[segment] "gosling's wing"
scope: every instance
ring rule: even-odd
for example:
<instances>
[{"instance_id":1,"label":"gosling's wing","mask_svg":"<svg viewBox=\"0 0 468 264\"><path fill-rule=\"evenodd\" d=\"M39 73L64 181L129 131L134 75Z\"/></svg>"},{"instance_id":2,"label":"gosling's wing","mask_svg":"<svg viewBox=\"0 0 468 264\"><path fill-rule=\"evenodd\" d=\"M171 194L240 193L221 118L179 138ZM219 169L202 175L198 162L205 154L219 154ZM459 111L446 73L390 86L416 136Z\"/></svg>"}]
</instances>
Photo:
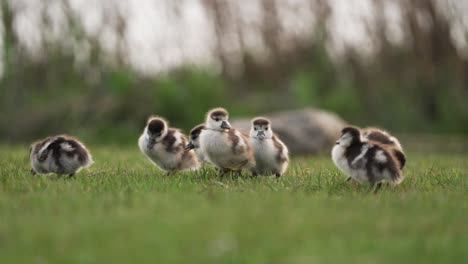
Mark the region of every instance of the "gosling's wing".
<instances>
[{"instance_id":1,"label":"gosling's wing","mask_svg":"<svg viewBox=\"0 0 468 264\"><path fill-rule=\"evenodd\" d=\"M277 151L277 160L280 162L284 162L289 161L289 156L288 158L289 152L288 154L288 149L284 143L275 135L273 135L272 139L274 146Z\"/></svg>"},{"instance_id":2,"label":"gosling's wing","mask_svg":"<svg viewBox=\"0 0 468 264\"><path fill-rule=\"evenodd\" d=\"M367 162L367 158L366 155L369 150L372 147L368 144L366 144L361 147L359 155L356 156L352 161L350 165L350 167L356 169L363 168Z\"/></svg>"},{"instance_id":3,"label":"gosling's wing","mask_svg":"<svg viewBox=\"0 0 468 264\"><path fill-rule=\"evenodd\" d=\"M162 143L165 147L165 150L168 152L175 153L179 152L184 151L185 145L187 144L188 140L187 136L183 134L180 130L172 128L169 128L168 131L167 135L163 138Z\"/></svg>"}]
</instances>

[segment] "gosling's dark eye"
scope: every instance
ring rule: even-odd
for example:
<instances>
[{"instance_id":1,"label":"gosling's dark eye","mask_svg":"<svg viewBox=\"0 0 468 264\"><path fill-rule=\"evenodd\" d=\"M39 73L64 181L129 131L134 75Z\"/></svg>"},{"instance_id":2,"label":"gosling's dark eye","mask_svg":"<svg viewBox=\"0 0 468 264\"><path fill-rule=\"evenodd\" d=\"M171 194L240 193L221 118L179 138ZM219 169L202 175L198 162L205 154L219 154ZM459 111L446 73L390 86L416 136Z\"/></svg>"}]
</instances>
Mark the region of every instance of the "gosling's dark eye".
<instances>
[{"instance_id":1,"label":"gosling's dark eye","mask_svg":"<svg viewBox=\"0 0 468 264\"><path fill-rule=\"evenodd\" d=\"M257 129L255 126L254 128L255 132Z\"/></svg>"},{"instance_id":2,"label":"gosling's dark eye","mask_svg":"<svg viewBox=\"0 0 468 264\"><path fill-rule=\"evenodd\" d=\"M217 122L221 120L219 118L215 118L213 119Z\"/></svg>"},{"instance_id":3,"label":"gosling's dark eye","mask_svg":"<svg viewBox=\"0 0 468 264\"><path fill-rule=\"evenodd\" d=\"M266 132L269 128L267 127L265 128Z\"/></svg>"}]
</instances>

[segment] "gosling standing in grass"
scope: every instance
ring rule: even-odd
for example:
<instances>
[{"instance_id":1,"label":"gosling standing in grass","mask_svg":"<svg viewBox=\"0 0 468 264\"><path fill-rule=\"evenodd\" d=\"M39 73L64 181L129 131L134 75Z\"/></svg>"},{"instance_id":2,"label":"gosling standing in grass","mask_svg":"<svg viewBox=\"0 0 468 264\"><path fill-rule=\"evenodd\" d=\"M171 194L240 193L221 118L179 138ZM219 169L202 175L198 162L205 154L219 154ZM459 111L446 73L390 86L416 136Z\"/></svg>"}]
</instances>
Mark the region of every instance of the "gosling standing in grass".
<instances>
[{"instance_id":1,"label":"gosling standing in grass","mask_svg":"<svg viewBox=\"0 0 468 264\"><path fill-rule=\"evenodd\" d=\"M197 157L200 162L207 162L206 158L200 147L200 135L205 128L205 124L200 124L195 127L190 131L189 136L189 142L186 146L185 148L188 152L189 151L193 149L196 154Z\"/></svg>"},{"instance_id":2,"label":"gosling standing in grass","mask_svg":"<svg viewBox=\"0 0 468 264\"><path fill-rule=\"evenodd\" d=\"M359 130L354 127L347 127L342 130L342 135L332 150L332 159L336 166L351 178L360 182L369 181L372 187L377 184L376 192L381 186L383 181L387 181L398 185L403 179L400 169L401 165L399 161L388 147L379 143L374 142L370 142L363 138Z\"/></svg>"},{"instance_id":3,"label":"gosling standing in grass","mask_svg":"<svg viewBox=\"0 0 468 264\"><path fill-rule=\"evenodd\" d=\"M387 132L383 130L377 128L371 127L363 129L362 133L364 138L369 140L380 143L389 147L399 161L401 166L400 169L404 168L406 161L406 156L404 153L402 146L398 140L398 139L391 135Z\"/></svg>"},{"instance_id":4,"label":"gosling standing in grass","mask_svg":"<svg viewBox=\"0 0 468 264\"><path fill-rule=\"evenodd\" d=\"M216 108L209 111L206 117L205 129L200 136L200 145L201 149L209 163L210 163L221 170L221 177L225 172L232 171L239 171L246 168L248 170L254 166L255 162L252 149L246 136L239 131L231 127L228 120L229 116L227 111L222 108Z\"/></svg>"},{"instance_id":5,"label":"gosling standing in grass","mask_svg":"<svg viewBox=\"0 0 468 264\"><path fill-rule=\"evenodd\" d=\"M270 175L274 174L276 177L280 177L287 169L289 160L287 146L272 132L271 123L267 118L256 118L252 120L252 125L250 131L250 136L249 141L253 149L256 165L252 170L253 176L260 175Z\"/></svg>"},{"instance_id":6,"label":"gosling standing in grass","mask_svg":"<svg viewBox=\"0 0 468 264\"><path fill-rule=\"evenodd\" d=\"M175 171L184 170L196 170L199 165L197 158L194 152L184 150L187 143L187 139L185 135L177 129L168 127L168 123L162 118L158 117L152 117L148 120L147 125L139 139L138 144L141 151L144 154L158 167L169 174Z\"/></svg>"},{"instance_id":7,"label":"gosling standing in grass","mask_svg":"<svg viewBox=\"0 0 468 264\"><path fill-rule=\"evenodd\" d=\"M65 135L59 135L57 136L47 137L47 138L36 142L31 145L29 157L32 168L31 172L34 176L37 172L43 174L50 173L55 173L61 175L66 175L73 176L83 168L90 166L93 162L92 157L85 145L75 138Z\"/></svg>"}]
</instances>

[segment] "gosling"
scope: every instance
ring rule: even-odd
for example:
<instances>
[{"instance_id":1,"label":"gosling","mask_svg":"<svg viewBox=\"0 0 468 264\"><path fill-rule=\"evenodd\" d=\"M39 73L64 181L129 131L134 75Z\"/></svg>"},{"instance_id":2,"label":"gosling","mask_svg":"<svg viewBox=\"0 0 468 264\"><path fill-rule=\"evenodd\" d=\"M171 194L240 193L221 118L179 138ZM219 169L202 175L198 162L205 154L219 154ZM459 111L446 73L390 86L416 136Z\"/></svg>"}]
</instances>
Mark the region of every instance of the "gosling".
<instances>
[{"instance_id":1,"label":"gosling","mask_svg":"<svg viewBox=\"0 0 468 264\"><path fill-rule=\"evenodd\" d=\"M263 175L270 175L274 174L278 178L283 175L287 168L289 162L288 149L284 143L276 136L272 130L270 120L260 117L252 120L252 125L250 131L249 141L253 149L256 165L252 170L252 176Z\"/></svg>"},{"instance_id":2,"label":"gosling","mask_svg":"<svg viewBox=\"0 0 468 264\"><path fill-rule=\"evenodd\" d=\"M250 170L255 164L255 162L252 149L249 143L247 136L243 134L239 131L231 127L228 120L229 116L228 112L223 108L216 108L209 111L206 117L205 129L200 136L200 146L208 162L212 164L221 171L220 176L222 176L227 172L232 171L236 171L240 172L243 169Z\"/></svg>"},{"instance_id":3,"label":"gosling","mask_svg":"<svg viewBox=\"0 0 468 264\"><path fill-rule=\"evenodd\" d=\"M196 170L199 166L199 165L196 155L191 151L185 151L185 147L188 141L186 136L179 130L174 128L170 128L166 120L160 117L150 117L145 128L138 141L139 148L144 155L160 169L169 175L176 171L189 170Z\"/></svg>"},{"instance_id":4,"label":"gosling","mask_svg":"<svg viewBox=\"0 0 468 264\"><path fill-rule=\"evenodd\" d=\"M200 162L207 162L205 155L200 147L200 135L203 131L205 129L205 125L204 124L200 124L195 127L190 131L189 136L189 142L186 146L184 150L189 151L193 149L196 154L197 157Z\"/></svg>"},{"instance_id":5,"label":"gosling","mask_svg":"<svg viewBox=\"0 0 468 264\"><path fill-rule=\"evenodd\" d=\"M403 179L400 169L401 165L399 161L388 146L375 142L370 142L363 138L359 129L354 127L347 127L342 130L342 136L337 140L332 152L332 159L335 165L342 171L349 176L348 180L353 179L359 182L369 181L372 188L377 184L375 191L376 192L381 188L382 182L386 181L395 184L401 183Z\"/></svg>"},{"instance_id":6,"label":"gosling","mask_svg":"<svg viewBox=\"0 0 468 264\"><path fill-rule=\"evenodd\" d=\"M84 144L77 139L67 135L59 135L55 136L51 136L33 143L31 146L29 155L31 167L32 167L31 172L34 175L38 173L41 174L54 173L60 175L67 175L72 177L83 168L90 166L94 163L91 154Z\"/></svg>"}]
</instances>

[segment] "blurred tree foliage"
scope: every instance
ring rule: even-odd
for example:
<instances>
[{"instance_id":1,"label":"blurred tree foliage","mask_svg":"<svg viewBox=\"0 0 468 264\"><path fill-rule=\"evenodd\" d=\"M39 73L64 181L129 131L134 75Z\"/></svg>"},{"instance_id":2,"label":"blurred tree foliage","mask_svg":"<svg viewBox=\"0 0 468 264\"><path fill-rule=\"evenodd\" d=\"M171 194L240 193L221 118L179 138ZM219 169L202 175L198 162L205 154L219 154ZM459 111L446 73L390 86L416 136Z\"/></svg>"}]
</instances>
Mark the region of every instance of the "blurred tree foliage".
<instances>
[{"instance_id":1,"label":"blurred tree foliage","mask_svg":"<svg viewBox=\"0 0 468 264\"><path fill-rule=\"evenodd\" d=\"M188 66L149 78L133 70L125 60L125 41L121 41L115 54L105 54L95 37L84 34L79 20L64 0L63 6L68 18L69 38L77 42L86 42L91 51L87 62L79 64L71 48L59 41L44 38L39 56L30 55L21 44L14 29L15 14L10 1L2 1L4 75L0 81L0 138L5 141L28 140L51 133L70 133L84 135L97 140L124 141L134 140L150 114L165 116L172 124L186 130L203 121L205 112L211 107L225 106L235 115L250 116L278 110L312 106L334 111L350 122L360 125L378 125L395 131L434 133L468 133L468 61L456 48L451 40L452 18L438 9L434 1L397 1L403 13L403 44L389 42L387 21L377 19L369 33L377 51L369 58L364 58L356 48L350 48L338 61L331 58L326 50L329 37L326 26L331 11L326 1L316 0L314 11L318 22L311 26L312 37L297 39L285 48L281 44L278 9L275 1L261 0L265 20L259 29L269 55L268 59L260 58L243 46L242 26L232 28L232 23L240 14L233 11L226 1L208 0L203 2L216 29L217 40L216 53L220 60L221 71L205 68ZM241 53L233 55L225 46L227 38L235 34L239 38ZM123 40L126 30L125 17L118 17L113 29ZM417 20L422 13L429 22L429 28ZM383 12L381 1L375 1L376 12ZM45 29L50 22L44 19Z\"/></svg>"}]
</instances>

